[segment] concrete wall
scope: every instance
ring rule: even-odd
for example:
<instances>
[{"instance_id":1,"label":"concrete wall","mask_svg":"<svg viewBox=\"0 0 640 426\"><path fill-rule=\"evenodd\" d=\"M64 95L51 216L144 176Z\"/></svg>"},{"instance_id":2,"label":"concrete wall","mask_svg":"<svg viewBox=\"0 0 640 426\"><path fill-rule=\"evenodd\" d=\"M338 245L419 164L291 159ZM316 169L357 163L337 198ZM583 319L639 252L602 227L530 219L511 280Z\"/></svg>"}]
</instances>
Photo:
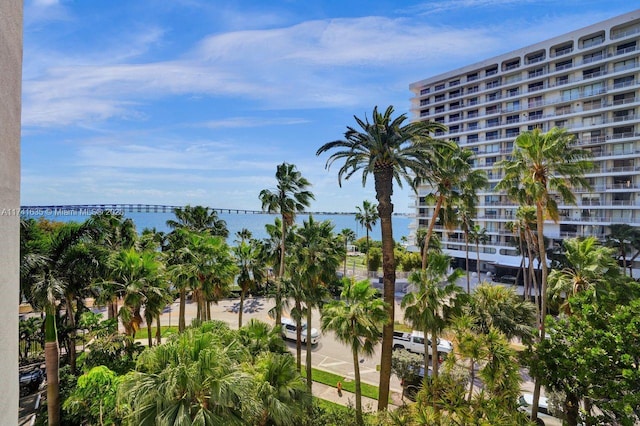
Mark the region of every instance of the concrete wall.
<instances>
[{"instance_id":1,"label":"concrete wall","mask_svg":"<svg viewBox=\"0 0 640 426\"><path fill-rule=\"evenodd\" d=\"M20 150L21 100L22 49L23 4L21 0L0 0L0 361L0 425L16 425L18 421L18 315L19 293L19 258Z\"/></svg>"}]
</instances>

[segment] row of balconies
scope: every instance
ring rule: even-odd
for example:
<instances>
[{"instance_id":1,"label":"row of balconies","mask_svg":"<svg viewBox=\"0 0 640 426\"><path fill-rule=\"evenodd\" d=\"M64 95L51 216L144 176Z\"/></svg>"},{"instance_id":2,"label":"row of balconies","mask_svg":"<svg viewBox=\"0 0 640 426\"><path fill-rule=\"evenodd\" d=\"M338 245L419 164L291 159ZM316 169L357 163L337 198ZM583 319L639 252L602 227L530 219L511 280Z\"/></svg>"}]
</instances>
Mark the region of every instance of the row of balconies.
<instances>
[{"instance_id":1,"label":"row of balconies","mask_svg":"<svg viewBox=\"0 0 640 426\"><path fill-rule=\"evenodd\" d=\"M637 46L632 46L624 48L593 53L581 60L569 63L565 59L557 65L553 71L549 71L548 66L541 70L529 71L526 75L528 79L565 70L571 68L578 68L585 65L591 65L599 61L629 54L637 50ZM428 88L421 89L419 96L423 96L443 90L447 88L446 84L438 84ZM520 81L524 78L522 73L503 77L507 83L511 83ZM527 65L533 65L545 61L543 57L527 63ZM496 68L495 71L485 72L485 78L499 74ZM450 83L448 87L459 86L462 75L455 82L455 84ZM491 81L487 88L499 87L502 83L495 84ZM502 71L510 71L519 67L519 65L515 66L507 67ZM470 83L478 81L479 77L473 77L465 82ZM574 58L579 58L577 54Z\"/></svg>"},{"instance_id":2,"label":"row of balconies","mask_svg":"<svg viewBox=\"0 0 640 426\"><path fill-rule=\"evenodd\" d=\"M599 88L584 88L576 93L571 93L545 100L522 102L528 106L507 106L504 112L510 112L519 111L528 108L533 108L541 106L552 105L564 102L570 102L590 97L599 95L637 85L637 80L633 80L610 84ZM499 100L512 98L517 95L510 95L506 96L496 95L494 98L487 99L483 102L476 98L468 100L466 103L461 103L451 106L440 105L435 107L434 114L445 113L445 112L454 111L467 107L469 107L492 103ZM426 117L431 115L430 110L420 110L420 117Z\"/></svg>"}]
</instances>

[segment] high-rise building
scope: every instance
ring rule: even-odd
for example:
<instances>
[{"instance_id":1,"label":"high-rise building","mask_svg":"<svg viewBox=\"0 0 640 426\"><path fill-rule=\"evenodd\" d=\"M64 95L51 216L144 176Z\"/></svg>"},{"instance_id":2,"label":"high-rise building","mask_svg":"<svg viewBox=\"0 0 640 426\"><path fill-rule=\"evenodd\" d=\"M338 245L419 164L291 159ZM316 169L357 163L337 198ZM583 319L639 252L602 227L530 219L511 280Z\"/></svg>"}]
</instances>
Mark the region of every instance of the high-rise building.
<instances>
[{"instance_id":1,"label":"high-rise building","mask_svg":"<svg viewBox=\"0 0 640 426\"><path fill-rule=\"evenodd\" d=\"M509 268L519 267L521 259L513 244L513 233L507 230L507 223L515 219L516 206L507 196L492 189L503 176L502 171L493 167L495 163L508 157L512 151L515 138L521 133L538 127L545 132L555 126L564 128L576 137L575 144L591 152L595 167L587 176L593 190L576 188L577 205L559 204L560 219L557 223L549 220L545 221L545 235L556 243L565 238L590 235L603 239L609 232L609 225L622 223L640 227L640 9L530 46L410 84L414 120L431 120L448 126L448 132L437 134L439 138L450 139L475 152L474 167L485 170L489 177L490 187L478 194L478 209L475 223L486 229L488 241L479 246L481 270L501 274L509 274ZM445 251L458 260L461 267L466 256L464 238L460 230L451 232L436 224ZM427 227L434 207L426 204L425 197L430 191L427 185L418 190L411 207L415 207L416 217L411 230L414 236L418 227ZM476 252L472 244L470 258L475 264Z\"/></svg>"}]
</instances>

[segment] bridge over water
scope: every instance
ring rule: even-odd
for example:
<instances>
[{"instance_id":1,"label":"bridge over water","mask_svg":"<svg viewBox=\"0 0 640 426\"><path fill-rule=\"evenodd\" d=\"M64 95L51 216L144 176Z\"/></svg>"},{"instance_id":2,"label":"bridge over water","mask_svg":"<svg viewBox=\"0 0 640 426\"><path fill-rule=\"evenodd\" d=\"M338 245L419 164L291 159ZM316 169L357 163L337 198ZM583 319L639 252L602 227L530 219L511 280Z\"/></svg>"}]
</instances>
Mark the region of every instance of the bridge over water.
<instances>
[{"instance_id":1,"label":"bridge over water","mask_svg":"<svg viewBox=\"0 0 640 426\"><path fill-rule=\"evenodd\" d=\"M27 206L21 206L21 214L34 215L52 214L56 215L88 215L102 212L123 213L133 212L140 213L170 213L177 208L184 208L184 206L180 206L153 204L71 204L69 205L49 205ZM218 208L206 207L210 211L216 211L217 213L240 214L268 214L261 210L254 210L231 208Z\"/></svg>"},{"instance_id":2,"label":"bridge over water","mask_svg":"<svg viewBox=\"0 0 640 426\"><path fill-rule=\"evenodd\" d=\"M68 205L31 205L21 206L20 214L35 216L51 215L58 216L66 215L67 216L80 215L85 216L104 212L121 213L121 214L134 212L137 213L172 213L175 208L184 208L184 206L165 205L155 204L70 204ZM221 214L270 214L262 210L257 210L229 208L206 207L210 211L214 211ZM352 215L356 213L352 212L322 212L306 212L319 215Z\"/></svg>"}]
</instances>

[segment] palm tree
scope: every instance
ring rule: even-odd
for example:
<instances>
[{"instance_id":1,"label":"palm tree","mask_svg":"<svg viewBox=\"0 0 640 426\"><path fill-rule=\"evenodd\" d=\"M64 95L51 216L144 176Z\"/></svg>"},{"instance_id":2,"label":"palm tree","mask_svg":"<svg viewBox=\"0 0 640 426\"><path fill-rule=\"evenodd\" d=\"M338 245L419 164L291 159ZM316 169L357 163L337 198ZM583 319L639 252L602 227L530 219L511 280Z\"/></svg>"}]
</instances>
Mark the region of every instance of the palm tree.
<instances>
[{"instance_id":1,"label":"palm tree","mask_svg":"<svg viewBox=\"0 0 640 426\"><path fill-rule=\"evenodd\" d=\"M381 338L382 327L389 319L384 302L377 297L376 291L368 280L357 282L345 279L343 289L340 300L331 302L323 307L322 314L322 331L332 330L339 341L351 347L353 357L356 397L356 418L359 425L363 425L362 410L362 395L359 363L360 355L373 356L375 346Z\"/></svg>"},{"instance_id":2,"label":"palm tree","mask_svg":"<svg viewBox=\"0 0 640 426\"><path fill-rule=\"evenodd\" d=\"M428 364L429 353L427 337L430 333L433 372L434 378L438 378L438 358L437 343L439 334L448 326L453 315L458 309L456 298L460 290L455 281L463 274L458 268L450 274L446 275L450 265L450 257L440 253L430 253L426 269L414 272L409 278L410 283L417 287L417 291L408 293L403 297L401 305L404 309L405 319L411 323L414 329L423 331L425 343L425 369ZM441 287L442 282L446 284Z\"/></svg>"},{"instance_id":3,"label":"palm tree","mask_svg":"<svg viewBox=\"0 0 640 426\"><path fill-rule=\"evenodd\" d=\"M327 291L326 286L328 282L336 279L336 271L343 256L341 241L333 234L333 223L329 221L317 222L309 215L309 219L303 222L303 226L297 232L298 239L296 250L297 261L300 267L301 284L304 297L307 328L306 345L306 361L307 377L311 378L311 349L312 341L311 332L312 314L313 308L321 305L326 297ZM310 393L312 389L312 381L308 379L307 384Z\"/></svg>"},{"instance_id":4,"label":"palm tree","mask_svg":"<svg viewBox=\"0 0 640 426\"><path fill-rule=\"evenodd\" d=\"M118 405L127 410L126 416L129 424L147 425L164 424L229 424L236 425L245 424L243 417L243 407L254 404L252 400L252 380L250 375L241 371L237 364L251 359L237 341L225 341L225 335L229 332L218 325L214 330L189 329L178 338L163 345L148 349L138 357L138 370L130 372L123 377L118 394Z\"/></svg>"},{"instance_id":5,"label":"palm tree","mask_svg":"<svg viewBox=\"0 0 640 426\"><path fill-rule=\"evenodd\" d=\"M618 258L622 261L623 273L626 274L627 262L627 252L634 249L636 252L631 258L629 262L629 275L632 276L632 268L633 262L638 255L640 255L640 230L627 224L612 224L609 226L610 232L606 237L606 242L609 247L615 247L618 251Z\"/></svg>"},{"instance_id":6,"label":"palm tree","mask_svg":"<svg viewBox=\"0 0 640 426\"><path fill-rule=\"evenodd\" d=\"M294 224L296 214L303 212L306 207L309 207L311 201L315 199L314 194L307 189L311 184L296 168L296 166L285 162L277 166L276 175L275 175L277 183L275 190L263 189L258 196L262 204L262 209L270 213L276 213L281 215L281 243L279 268L275 299L276 304L275 315L276 324L280 324L282 311L282 307L281 286L280 281L284 275L285 267L285 255L286 249L285 242L287 238L287 229Z\"/></svg>"},{"instance_id":7,"label":"palm tree","mask_svg":"<svg viewBox=\"0 0 640 426\"><path fill-rule=\"evenodd\" d=\"M29 277L30 287L27 292L31 304L37 309L45 313L44 325L45 343L45 358L49 425L58 425L60 421L59 376L59 357L58 334L56 325L57 309L58 302L64 299L64 292L68 282L68 270L62 267L65 256L87 235L88 229L86 225L81 225L72 222L59 227L46 241L43 253L34 253L30 256L23 256L20 275Z\"/></svg>"},{"instance_id":8,"label":"palm tree","mask_svg":"<svg viewBox=\"0 0 640 426\"><path fill-rule=\"evenodd\" d=\"M475 243L476 249L477 263L476 267L478 280L480 283L480 248L480 244L486 244L489 240L486 228L483 228L478 225L474 225L471 229L469 234L469 238L471 242Z\"/></svg>"},{"instance_id":9,"label":"palm tree","mask_svg":"<svg viewBox=\"0 0 640 426\"><path fill-rule=\"evenodd\" d=\"M357 211L355 215L356 222L365 228L366 232L366 241L367 245L366 262L367 271L369 271L369 253L370 243L369 234L373 226L375 226L379 217L377 210L377 206L369 201L364 199L362 207L356 206Z\"/></svg>"},{"instance_id":10,"label":"palm tree","mask_svg":"<svg viewBox=\"0 0 640 426\"><path fill-rule=\"evenodd\" d=\"M345 160L338 172L338 183L350 178L358 171L362 170L362 182L364 186L369 175L373 173L380 221L382 243L384 296L390 320L383 330L378 409L383 410L387 408L389 396L389 387L391 372L395 286L395 271L394 244L392 224L393 205L391 201L394 179L400 187L403 180L415 189L414 173L420 176L425 172L433 153L433 146L440 144L430 136L434 131L446 129L443 125L431 122L416 122L402 125L408 118L403 114L392 120L393 107L389 106L384 113L379 113L377 107L373 108L372 122L354 117L360 129L348 127L343 139L327 143L318 149L317 155L334 150L326 164L327 169L337 160Z\"/></svg>"},{"instance_id":11,"label":"palm tree","mask_svg":"<svg viewBox=\"0 0 640 426\"><path fill-rule=\"evenodd\" d=\"M476 287L465 310L472 319L471 329L478 334L488 334L492 327L504 334L507 339L518 338L527 343L531 342L535 325L535 306L531 303L520 298L511 287L495 286L485 283Z\"/></svg>"},{"instance_id":12,"label":"palm tree","mask_svg":"<svg viewBox=\"0 0 640 426\"><path fill-rule=\"evenodd\" d=\"M355 232L351 229L347 228L341 229L340 236L343 238L345 246L345 255L344 266L343 277L346 277L347 273L348 246L349 242L353 242L355 240L356 236Z\"/></svg>"},{"instance_id":13,"label":"palm tree","mask_svg":"<svg viewBox=\"0 0 640 426\"><path fill-rule=\"evenodd\" d=\"M248 291L258 283L262 281L264 277L264 266L262 262L261 246L254 240L250 240L249 242L241 241L239 245L234 247L233 251L236 261L236 265L239 270L239 274L237 277L237 283L241 290L240 295L240 302L238 316L239 328L242 328L242 317L244 305L244 300Z\"/></svg>"},{"instance_id":14,"label":"palm tree","mask_svg":"<svg viewBox=\"0 0 640 426\"><path fill-rule=\"evenodd\" d=\"M467 293L470 294L469 248L470 233L474 224L473 220L477 213L477 205L478 197L477 192L488 185L488 177L486 173L482 171L473 171L468 175L466 180L462 182L460 198L458 208L458 221L464 234L465 242L465 251L466 265L465 265L467 281Z\"/></svg>"},{"instance_id":15,"label":"palm tree","mask_svg":"<svg viewBox=\"0 0 640 426\"><path fill-rule=\"evenodd\" d=\"M263 426L271 425L278 426L294 426L303 424L304 409L311 405L311 397L306 388L305 381L293 365L293 358L290 353L282 353L278 354L266 352L256 361L257 385L257 395L262 404L257 425Z\"/></svg>"},{"instance_id":16,"label":"palm tree","mask_svg":"<svg viewBox=\"0 0 640 426\"><path fill-rule=\"evenodd\" d=\"M272 327L268 324L253 317L248 323L238 330L238 338L243 347L249 351L254 362L260 354L268 352L278 354L287 353L288 351L280 333L278 327Z\"/></svg>"},{"instance_id":17,"label":"palm tree","mask_svg":"<svg viewBox=\"0 0 640 426\"><path fill-rule=\"evenodd\" d=\"M478 189L486 184L487 180L486 173L480 170L473 170L471 163L472 158L475 154L471 150L462 148L454 144L449 145L443 145L436 148L436 154L432 163L426 174L417 178L429 182L433 191L425 198L434 204L434 209L425 238L425 246L429 248L429 241L432 235L437 220L441 215L443 225L451 228L457 220L457 212L455 207L462 202L463 194L468 197L470 190L465 188L465 182L474 189ZM422 255L422 269L426 269L427 255L427 250Z\"/></svg>"},{"instance_id":18,"label":"palm tree","mask_svg":"<svg viewBox=\"0 0 640 426\"><path fill-rule=\"evenodd\" d=\"M198 233L205 232L211 235L227 238L230 235L225 220L219 219L217 211L201 206L193 206L187 205L182 208L178 207L173 210L176 220L171 219L166 222L167 226L172 229L187 229Z\"/></svg>"},{"instance_id":19,"label":"palm tree","mask_svg":"<svg viewBox=\"0 0 640 426\"><path fill-rule=\"evenodd\" d=\"M594 236L581 239L572 239L564 240L563 244L567 261L569 266L562 269L551 271L548 278L548 295L553 300L557 300L563 297L567 299L571 296L584 291L593 291L597 296L608 288L610 283L618 282L620 278L620 269L614 256L615 249L601 246ZM569 305L566 301L563 306L566 313L569 313Z\"/></svg>"},{"instance_id":20,"label":"palm tree","mask_svg":"<svg viewBox=\"0 0 640 426\"><path fill-rule=\"evenodd\" d=\"M504 177L496 186L496 191L506 191L509 197L522 204L536 206L538 251L541 267L541 292L543 296L541 303L540 339L545 339L545 327L544 318L546 314L547 302L546 298L548 269L544 239L544 223L546 216L556 222L559 218L556 196L560 197L565 203L575 204L575 195L573 191L577 188L591 189L589 183L583 175L593 167L593 163L588 160L591 152L571 146L575 137L567 133L566 130L555 127L543 134L538 128L521 134L514 140L514 148L510 159L501 161L495 165L504 169ZM532 410L532 419L536 420L540 391L540 382L536 380Z\"/></svg>"}]
</instances>

